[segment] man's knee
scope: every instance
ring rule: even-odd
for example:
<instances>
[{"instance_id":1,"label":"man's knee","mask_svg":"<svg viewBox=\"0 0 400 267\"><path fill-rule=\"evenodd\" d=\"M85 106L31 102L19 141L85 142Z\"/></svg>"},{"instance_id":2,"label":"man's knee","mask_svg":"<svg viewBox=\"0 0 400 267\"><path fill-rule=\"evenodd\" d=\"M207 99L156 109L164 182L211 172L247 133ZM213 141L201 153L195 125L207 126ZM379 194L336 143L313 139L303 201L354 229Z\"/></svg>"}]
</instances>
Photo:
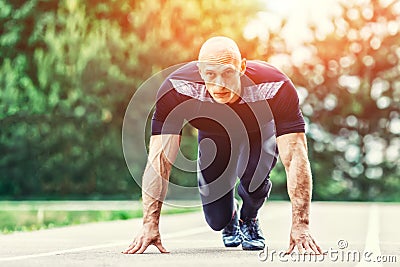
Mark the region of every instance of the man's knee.
<instances>
[{"instance_id":1,"label":"man's knee","mask_svg":"<svg viewBox=\"0 0 400 267\"><path fill-rule=\"evenodd\" d=\"M257 189L253 191L249 190L250 185L248 184L244 184L240 183L238 187L238 193L240 197L248 197L256 199L265 198L269 198L270 193L272 188L272 183L270 179L266 179Z\"/></svg>"},{"instance_id":2,"label":"man's knee","mask_svg":"<svg viewBox=\"0 0 400 267\"><path fill-rule=\"evenodd\" d=\"M210 204L203 206L203 209L205 217L207 223L213 230L218 231L222 230L229 223L232 218L233 213L233 209L229 204L225 203L222 206L220 202L217 206L215 202L214 204Z\"/></svg>"}]
</instances>

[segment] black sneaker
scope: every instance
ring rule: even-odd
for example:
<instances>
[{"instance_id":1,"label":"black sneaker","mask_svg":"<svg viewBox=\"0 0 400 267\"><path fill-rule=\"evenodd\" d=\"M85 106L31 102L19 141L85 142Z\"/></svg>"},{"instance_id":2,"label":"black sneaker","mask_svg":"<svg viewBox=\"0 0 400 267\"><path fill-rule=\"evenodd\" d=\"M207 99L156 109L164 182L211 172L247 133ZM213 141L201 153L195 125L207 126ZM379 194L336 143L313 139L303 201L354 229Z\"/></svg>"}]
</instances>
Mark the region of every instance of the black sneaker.
<instances>
[{"instance_id":1,"label":"black sneaker","mask_svg":"<svg viewBox=\"0 0 400 267\"><path fill-rule=\"evenodd\" d=\"M236 208L236 210L231 220L227 226L223 229L222 234L223 244L224 242L225 247L236 247L240 245L242 241L241 233L240 229L238 216L237 212L238 208ZM237 203L235 203L236 205L237 207Z\"/></svg>"},{"instance_id":2,"label":"black sneaker","mask_svg":"<svg viewBox=\"0 0 400 267\"><path fill-rule=\"evenodd\" d=\"M253 219L249 219L244 221L240 220L240 229L242 233L243 238L242 243L242 249L245 250L263 250L265 246L265 239L261 230L259 226L259 224L258 219L254 218Z\"/></svg>"}]
</instances>

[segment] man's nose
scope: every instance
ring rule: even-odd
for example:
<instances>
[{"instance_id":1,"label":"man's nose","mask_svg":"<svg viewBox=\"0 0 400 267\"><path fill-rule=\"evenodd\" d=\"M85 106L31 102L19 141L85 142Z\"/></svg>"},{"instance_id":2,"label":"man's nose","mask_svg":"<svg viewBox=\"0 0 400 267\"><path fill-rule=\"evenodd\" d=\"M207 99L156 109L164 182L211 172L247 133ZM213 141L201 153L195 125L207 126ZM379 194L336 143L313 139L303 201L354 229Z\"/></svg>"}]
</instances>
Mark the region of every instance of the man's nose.
<instances>
[{"instance_id":1,"label":"man's nose","mask_svg":"<svg viewBox=\"0 0 400 267\"><path fill-rule=\"evenodd\" d=\"M225 88L225 82L223 78L221 77L223 76L217 76L215 82L216 85L220 87Z\"/></svg>"}]
</instances>

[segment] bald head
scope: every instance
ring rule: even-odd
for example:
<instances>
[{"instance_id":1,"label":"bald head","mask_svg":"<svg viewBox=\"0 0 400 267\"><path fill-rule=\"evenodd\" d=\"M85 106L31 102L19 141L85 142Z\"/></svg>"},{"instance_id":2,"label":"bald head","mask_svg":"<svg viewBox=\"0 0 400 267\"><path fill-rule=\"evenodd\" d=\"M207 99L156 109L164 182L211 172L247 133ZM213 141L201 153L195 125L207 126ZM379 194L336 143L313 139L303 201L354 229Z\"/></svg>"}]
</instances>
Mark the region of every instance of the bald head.
<instances>
[{"instance_id":1,"label":"bald head","mask_svg":"<svg viewBox=\"0 0 400 267\"><path fill-rule=\"evenodd\" d=\"M213 37L207 40L202 46L199 53L198 60L199 62L221 64L232 64L239 68L241 63L241 54L237 45L233 40L227 37L219 36L217 37Z\"/></svg>"},{"instance_id":2,"label":"bald head","mask_svg":"<svg viewBox=\"0 0 400 267\"><path fill-rule=\"evenodd\" d=\"M232 39L220 36L208 39L202 46L199 53L198 61L198 65L200 76L205 82L206 89L215 101L222 104L235 102L240 97L241 87L241 76L244 75L246 68L246 60L241 58L241 54L237 45Z\"/></svg>"}]
</instances>

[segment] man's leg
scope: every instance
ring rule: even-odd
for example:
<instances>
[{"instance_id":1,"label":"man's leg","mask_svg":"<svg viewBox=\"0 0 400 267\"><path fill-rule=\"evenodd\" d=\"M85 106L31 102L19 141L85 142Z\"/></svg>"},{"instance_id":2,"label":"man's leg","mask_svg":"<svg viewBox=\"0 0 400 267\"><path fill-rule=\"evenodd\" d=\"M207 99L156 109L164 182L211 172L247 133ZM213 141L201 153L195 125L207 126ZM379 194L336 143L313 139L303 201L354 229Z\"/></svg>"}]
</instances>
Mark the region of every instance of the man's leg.
<instances>
[{"instance_id":1,"label":"man's leg","mask_svg":"<svg viewBox=\"0 0 400 267\"><path fill-rule=\"evenodd\" d=\"M256 218L258 211L264 203L265 199L268 197L272 187L272 183L269 179L269 174L276 163L278 154L277 153L276 139L274 134L273 125L274 124L270 123L261 128L261 133L248 133L248 140L243 140L243 141L240 147L240 155L238 161L238 175L240 179L240 183L238 187L238 192L243 201L243 205L241 211L241 219Z\"/></svg>"},{"instance_id":2,"label":"man's leg","mask_svg":"<svg viewBox=\"0 0 400 267\"><path fill-rule=\"evenodd\" d=\"M259 134L255 134L249 133L249 141L245 140L241 147L241 151L238 163L238 171L240 179L240 183L238 187L238 195L242 198L243 202L242 208L240 214L241 224L241 228L245 238L242 244L243 248L251 250L263 249L264 245L264 239L259 228L257 217L258 211L262 206L266 198L268 198L272 187L272 183L269 179L269 174L276 162L277 158L276 143L273 129L271 125L267 125L261 129L263 131Z\"/></svg>"},{"instance_id":3,"label":"man's leg","mask_svg":"<svg viewBox=\"0 0 400 267\"><path fill-rule=\"evenodd\" d=\"M240 245L241 241L240 231L238 221L238 216L234 201L234 188L237 177L236 172L236 160L232 160L232 157L236 157L232 151L229 137L223 136L208 135L203 133L199 133L199 150L198 171L199 189L204 211L205 219L212 229L218 231L224 229L223 234L223 239L225 246L231 247Z\"/></svg>"},{"instance_id":4,"label":"man's leg","mask_svg":"<svg viewBox=\"0 0 400 267\"><path fill-rule=\"evenodd\" d=\"M272 184L268 177L266 177L264 182L259 187L256 191L252 192L248 192L248 187L242 183L239 184L238 189L238 194L243 199L243 203L240 214L240 219L243 220L254 218L256 218L258 214L258 210L262 207L265 201L269 196L270 191L272 188Z\"/></svg>"},{"instance_id":5,"label":"man's leg","mask_svg":"<svg viewBox=\"0 0 400 267\"><path fill-rule=\"evenodd\" d=\"M213 230L218 231L222 230L231 220L234 214L233 189L221 198L210 203L203 204L203 210L205 218L208 224ZM202 201L204 201L203 198L202 196Z\"/></svg>"},{"instance_id":6,"label":"man's leg","mask_svg":"<svg viewBox=\"0 0 400 267\"><path fill-rule=\"evenodd\" d=\"M234 197L234 186L237 178L234 166L230 161L232 155L231 150L231 145L229 137L204 133L199 131L199 144L198 148L199 152L198 163L198 177L199 189L206 221L213 230L221 230L227 225L232 217L234 209L233 199Z\"/></svg>"}]
</instances>

